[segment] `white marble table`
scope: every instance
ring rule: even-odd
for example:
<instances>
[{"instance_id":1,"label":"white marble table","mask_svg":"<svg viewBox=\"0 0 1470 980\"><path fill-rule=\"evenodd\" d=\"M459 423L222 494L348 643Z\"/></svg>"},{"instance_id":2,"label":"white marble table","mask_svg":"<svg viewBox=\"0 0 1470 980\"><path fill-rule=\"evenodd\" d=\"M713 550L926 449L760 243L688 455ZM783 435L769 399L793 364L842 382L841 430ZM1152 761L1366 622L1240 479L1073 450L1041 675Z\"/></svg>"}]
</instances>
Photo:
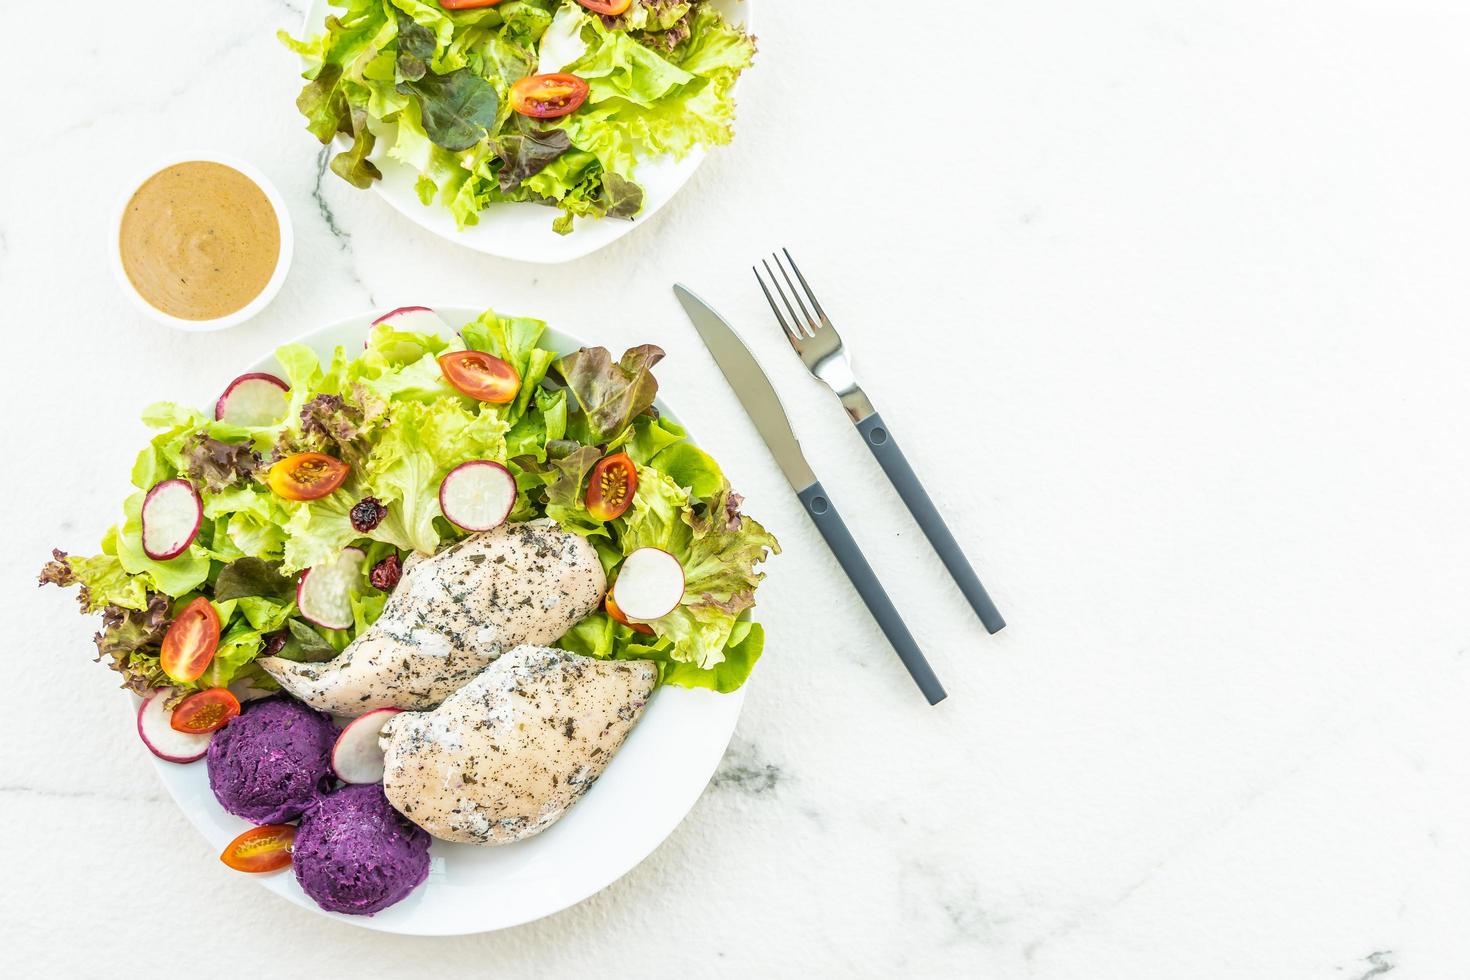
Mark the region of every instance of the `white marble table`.
<instances>
[{"instance_id":1,"label":"white marble table","mask_svg":"<svg viewBox=\"0 0 1470 980\"><path fill-rule=\"evenodd\" d=\"M5 972L15 976L263 975L290 967L310 976L923 976L1173 978L1465 977L1470 971L1470 321L1469 8L1454 0L1122 0L1113 4L763 0L761 63L742 92L742 130L667 210L611 249L566 267L534 267L459 251L333 178L293 113L295 61L271 36L299 15L284 1L78 3L36 10L6 47L10 94L0 161L0 320L8 367L3 376L5 750L0 755ZM771 641L727 761L685 824L638 870L582 906L509 933L428 942L374 935L300 912L225 869L162 795L68 596L33 589L34 572L52 546L90 551L121 500L147 400L208 398L235 367L299 332L357 309L421 302L487 305L538 315L614 346L653 340L668 349L664 389L786 545L761 596ZM277 302L256 322L217 337L176 335L135 315L110 280L108 217L130 173L160 155L192 146L247 156L279 183L297 224L297 262ZM799 434L952 693L939 709L925 707L791 496L668 293L685 279L742 328L797 413ZM774 331L746 266L783 243L800 257L862 360L869 388L1010 620L1008 631L985 636L830 398L809 383Z\"/></svg>"}]
</instances>

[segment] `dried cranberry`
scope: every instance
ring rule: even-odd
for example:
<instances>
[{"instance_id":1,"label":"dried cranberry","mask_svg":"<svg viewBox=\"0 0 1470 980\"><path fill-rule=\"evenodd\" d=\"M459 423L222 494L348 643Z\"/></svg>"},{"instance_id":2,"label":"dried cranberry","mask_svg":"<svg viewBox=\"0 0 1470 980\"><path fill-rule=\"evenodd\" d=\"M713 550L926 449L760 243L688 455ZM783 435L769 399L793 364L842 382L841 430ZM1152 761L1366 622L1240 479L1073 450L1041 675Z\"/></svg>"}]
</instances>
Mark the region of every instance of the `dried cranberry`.
<instances>
[{"instance_id":1,"label":"dried cranberry","mask_svg":"<svg viewBox=\"0 0 1470 980\"><path fill-rule=\"evenodd\" d=\"M283 630L269 635L265 638L264 653L265 656L277 656L285 646L288 636L287 631Z\"/></svg>"},{"instance_id":2,"label":"dried cranberry","mask_svg":"<svg viewBox=\"0 0 1470 980\"><path fill-rule=\"evenodd\" d=\"M373 587L382 591L391 591L399 582L402 572L402 565L398 556L393 554L379 561L372 569L370 573L370 582Z\"/></svg>"},{"instance_id":3,"label":"dried cranberry","mask_svg":"<svg viewBox=\"0 0 1470 980\"><path fill-rule=\"evenodd\" d=\"M377 527L387 514L386 508L380 501L373 497L365 497L352 508L350 515L352 526L360 533L366 533Z\"/></svg>"}]
</instances>

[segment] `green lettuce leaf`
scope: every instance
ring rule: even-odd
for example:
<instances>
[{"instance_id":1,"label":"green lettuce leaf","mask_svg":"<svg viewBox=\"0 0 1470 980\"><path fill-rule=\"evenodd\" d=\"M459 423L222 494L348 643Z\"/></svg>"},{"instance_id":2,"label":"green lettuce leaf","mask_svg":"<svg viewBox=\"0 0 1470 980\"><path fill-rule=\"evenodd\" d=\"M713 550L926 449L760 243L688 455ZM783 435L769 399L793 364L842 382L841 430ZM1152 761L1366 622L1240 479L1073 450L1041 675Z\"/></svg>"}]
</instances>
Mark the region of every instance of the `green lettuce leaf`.
<instances>
[{"instance_id":1,"label":"green lettuce leaf","mask_svg":"<svg viewBox=\"0 0 1470 980\"><path fill-rule=\"evenodd\" d=\"M499 99L495 86L466 67L444 75L426 74L415 80L406 80L398 84L397 91L417 97L423 129L436 145L452 151L466 150L485 138L489 128L496 122Z\"/></svg>"},{"instance_id":2,"label":"green lettuce leaf","mask_svg":"<svg viewBox=\"0 0 1470 980\"><path fill-rule=\"evenodd\" d=\"M282 574L280 564L249 556L235 560L221 568L215 580L213 598L217 600L259 598L272 598L282 602L288 602L294 599L296 587L295 580ZM259 603L251 603L250 608L259 609Z\"/></svg>"},{"instance_id":3,"label":"green lettuce leaf","mask_svg":"<svg viewBox=\"0 0 1470 980\"><path fill-rule=\"evenodd\" d=\"M674 483L688 490L696 498L711 497L719 493L725 482L723 474L715 460L702 450L688 442L678 442L659 452L650 460L649 465L667 475Z\"/></svg>"},{"instance_id":4,"label":"green lettuce leaf","mask_svg":"<svg viewBox=\"0 0 1470 980\"><path fill-rule=\"evenodd\" d=\"M555 360L555 354L537 345L547 326L544 321L523 317L503 317L488 309L478 318L461 328L465 343L470 348L487 352L509 363L515 370L521 382L517 397L505 415L512 421L522 416L528 409L542 382Z\"/></svg>"},{"instance_id":5,"label":"green lettuce leaf","mask_svg":"<svg viewBox=\"0 0 1470 980\"><path fill-rule=\"evenodd\" d=\"M103 539L101 554L91 557L69 557L64 559L73 580L64 584L79 584L84 612L95 612L111 606L140 611L147 608L150 600L146 579L142 576L129 573L116 556L117 531L113 527Z\"/></svg>"},{"instance_id":6,"label":"green lettuce leaf","mask_svg":"<svg viewBox=\"0 0 1470 980\"><path fill-rule=\"evenodd\" d=\"M286 623L289 635L278 655L284 659L300 662L322 662L333 659L339 651L334 645L327 640L311 625L299 619L291 618Z\"/></svg>"},{"instance_id":7,"label":"green lettuce leaf","mask_svg":"<svg viewBox=\"0 0 1470 980\"><path fill-rule=\"evenodd\" d=\"M666 550L680 561L686 575L685 593L677 609L651 624L657 635L674 640L672 658L708 671L723 661L737 618L754 604L755 591L764 574L756 569L770 553L780 553L776 540L760 524L739 512L740 497L726 485L712 497L695 505L686 490L666 474L640 466L638 487L619 542L625 555L645 546Z\"/></svg>"},{"instance_id":8,"label":"green lettuce leaf","mask_svg":"<svg viewBox=\"0 0 1470 980\"><path fill-rule=\"evenodd\" d=\"M307 502L283 501L282 506L287 518L283 527L286 539L281 560L283 573L292 574L333 559L346 547L362 536L351 524L350 510L359 498L342 488L325 497Z\"/></svg>"},{"instance_id":9,"label":"green lettuce leaf","mask_svg":"<svg viewBox=\"0 0 1470 980\"><path fill-rule=\"evenodd\" d=\"M467 460L486 459L505 463L505 436L510 427L492 406L457 398L444 398L434 402L405 401L394 408L394 424L383 432L360 476L366 492L378 498L387 508L388 516L368 536L404 549L433 555L443 536L435 518L442 520L438 502L439 485L449 470Z\"/></svg>"},{"instance_id":10,"label":"green lettuce leaf","mask_svg":"<svg viewBox=\"0 0 1470 980\"><path fill-rule=\"evenodd\" d=\"M684 19L698 0L633 0L628 10L611 20L611 26L618 30L652 32L666 31L674 27Z\"/></svg>"},{"instance_id":11,"label":"green lettuce leaf","mask_svg":"<svg viewBox=\"0 0 1470 980\"><path fill-rule=\"evenodd\" d=\"M422 78L429 70L429 64L437 53L438 43L435 31L420 24L400 9L396 14L398 34L395 66L398 78L408 81L415 81Z\"/></svg>"},{"instance_id":12,"label":"green lettuce leaf","mask_svg":"<svg viewBox=\"0 0 1470 980\"><path fill-rule=\"evenodd\" d=\"M493 141L494 150L503 162L497 178L502 192L512 192L526 179L539 173L572 147L570 138L563 129L541 129L524 117L517 115L513 127L501 132Z\"/></svg>"},{"instance_id":13,"label":"green lettuce leaf","mask_svg":"<svg viewBox=\"0 0 1470 980\"><path fill-rule=\"evenodd\" d=\"M570 429L579 441L590 444L609 442L630 426L635 418L651 408L657 394L657 383L652 374L652 367L665 356L663 350L651 344L628 349L616 364L606 348L583 348L558 360L556 366L577 407Z\"/></svg>"},{"instance_id":14,"label":"green lettuce leaf","mask_svg":"<svg viewBox=\"0 0 1470 980\"><path fill-rule=\"evenodd\" d=\"M728 24L714 8L703 3L690 16L690 37L665 59L656 54L628 56L625 45L646 49L620 34L604 35L600 47L586 55L574 70L581 72L586 64L601 72L588 106L560 121L575 145L596 155L605 169L631 181L639 158L666 153L680 159L697 146L723 145L733 139L735 108L732 91L737 76L754 61L754 39Z\"/></svg>"},{"instance_id":15,"label":"green lettuce leaf","mask_svg":"<svg viewBox=\"0 0 1470 980\"><path fill-rule=\"evenodd\" d=\"M662 451L686 438L686 432L681 426L666 417L657 417L649 415L641 415L634 420L634 425L620 446L637 464L647 465Z\"/></svg>"},{"instance_id":16,"label":"green lettuce leaf","mask_svg":"<svg viewBox=\"0 0 1470 980\"><path fill-rule=\"evenodd\" d=\"M374 181L381 179L382 174L378 167L368 159L375 146L376 138L369 128L367 112L353 108L349 115L349 130L353 140L349 148L335 155L330 162L331 170L350 184L361 189L369 188Z\"/></svg>"},{"instance_id":17,"label":"green lettuce leaf","mask_svg":"<svg viewBox=\"0 0 1470 980\"><path fill-rule=\"evenodd\" d=\"M731 628L720 658L712 667L705 668L673 658L660 659L662 682L689 688L711 689L721 693L729 693L741 687L748 678L764 648L764 632L759 623L738 620Z\"/></svg>"},{"instance_id":18,"label":"green lettuce leaf","mask_svg":"<svg viewBox=\"0 0 1470 980\"><path fill-rule=\"evenodd\" d=\"M120 565L130 574L143 576L153 590L174 597L180 597L196 590L206 581L210 568L210 561L197 538L184 553L172 559L160 562L147 557L143 550L141 540L141 507L146 494L140 491L128 497L124 505L125 520L116 537L116 552Z\"/></svg>"}]
</instances>

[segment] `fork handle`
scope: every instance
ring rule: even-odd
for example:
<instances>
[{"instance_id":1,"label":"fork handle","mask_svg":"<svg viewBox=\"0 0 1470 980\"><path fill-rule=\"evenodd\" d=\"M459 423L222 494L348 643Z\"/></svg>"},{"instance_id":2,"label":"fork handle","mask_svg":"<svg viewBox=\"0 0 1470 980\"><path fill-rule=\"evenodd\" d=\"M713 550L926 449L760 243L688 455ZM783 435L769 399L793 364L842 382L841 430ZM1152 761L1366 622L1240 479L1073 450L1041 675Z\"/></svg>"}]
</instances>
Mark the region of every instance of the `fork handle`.
<instances>
[{"instance_id":1,"label":"fork handle","mask_svg":"<svg viewBox=\"0 0 1470 980\"><path fill-rule=\"evenodd\" d=\"M878 413L874 412L855 424L867 445L959 588L989 633L993 634L1004 628L1005 622L952 534Z\"/></svg>"},{"instance_id":2,"label":"fork handle","mask_svg":"<svg viewBox=\"0 0 1470 980\"><path fill-rule=\"evenodd\" d=\"M944 689L831 501L819 481L799 491L798 496L842 568L915 682L931 705L937 704L947 696Z\"/></svg>"}]
</instances>

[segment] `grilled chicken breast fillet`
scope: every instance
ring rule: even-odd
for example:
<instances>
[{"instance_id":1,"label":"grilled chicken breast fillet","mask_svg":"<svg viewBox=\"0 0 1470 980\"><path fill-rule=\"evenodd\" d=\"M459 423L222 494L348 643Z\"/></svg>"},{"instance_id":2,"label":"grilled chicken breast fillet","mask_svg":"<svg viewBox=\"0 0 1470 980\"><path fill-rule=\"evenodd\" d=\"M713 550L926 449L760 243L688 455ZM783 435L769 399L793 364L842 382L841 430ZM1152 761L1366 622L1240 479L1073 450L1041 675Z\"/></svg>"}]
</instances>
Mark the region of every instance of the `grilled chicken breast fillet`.
<instances>
[{"instance_id":1,"label":"grilled chicken breast fillet","mask_svg":"<svg viewBox=\"0 0 1470 980\"><path fill-rule=\"evenodd\" d=\"M545 647L521 646L503 656L432 711L396 714L385 726L380 740L385 752L384 790L390 802L409 819L436 837L461 843L504 844L532 836L548 828L595 782L638 720L657 682L657 667L650 661L604 661Z\"/></svg>"},{"instance_id":2,"label":"grilled chicken breast fillet","mask_svg":"<svg viewBox=\"0 0 1470 980\"><path fill-rule=\"evenodd\" d=\"M352 717L383 706L419 711L436 705L474 678L499 655L523 643L550 644L599 606L607 582L594 548L578 535L562 531L553 521L510 524L466 538L436 555L409 563L378 620L331 661L303 664L270 656L257 662L290 693L318 710Z\"/></svg>"}]
</instances>

